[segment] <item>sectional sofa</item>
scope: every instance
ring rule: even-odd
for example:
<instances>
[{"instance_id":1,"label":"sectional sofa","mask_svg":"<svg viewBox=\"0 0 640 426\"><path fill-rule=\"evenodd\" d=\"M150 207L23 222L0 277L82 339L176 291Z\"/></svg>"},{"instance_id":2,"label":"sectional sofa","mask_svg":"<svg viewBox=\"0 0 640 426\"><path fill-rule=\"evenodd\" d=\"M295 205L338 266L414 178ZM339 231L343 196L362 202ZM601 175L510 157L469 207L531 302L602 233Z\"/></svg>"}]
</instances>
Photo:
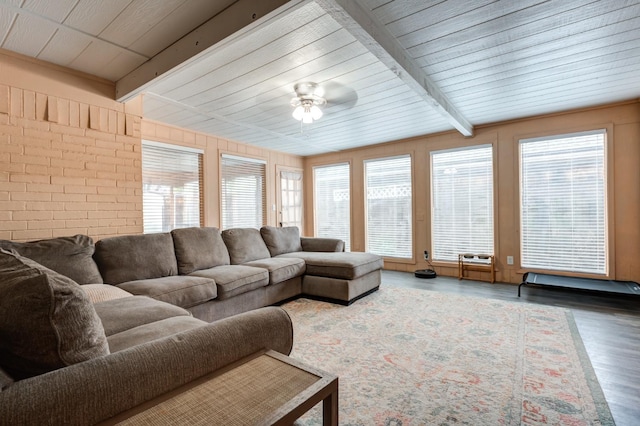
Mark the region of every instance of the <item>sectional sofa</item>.
<instances>
[{"instance_id":1,"label":"sectional sofa","mask_svg":"<svg viewBox=\"0 0 640 426\"><path fill-rule=\"evenodd\" d=\"M343 253L344 244L341 240L321 238L301 238L297 227L278 228L265 226L259 230L251 228L235 228L220 232L217 228L207 227L176 229L168 233L121 236L104 239L97 242L93 257L103 281L137 295L144 295L185 308L195 317L209 322L239 313L274 304L302 295L348 304L379 288L383 263L379 256L368 253Z\"/></svg>"},{"instance_id":2,"label":"sectional sofa","mask_svg":"<svg viewBox=\"0 0 640 426\"><path fill-rule=\"evenodd\" d=\"M293 332L291 320L283 309L271 305L302 295L348 304L376 289L380 283L381 258L367 253L344 253L342 240L301 238L296 229L264 227L260 230L246 229L186 228L167 233L124 236L103 239L94 244L91 238L81 235L24 243L0 240L0 424L96 424L193 382L259 351L269 349L288 354L292 348Z\"/></svg>"}]
</instances>

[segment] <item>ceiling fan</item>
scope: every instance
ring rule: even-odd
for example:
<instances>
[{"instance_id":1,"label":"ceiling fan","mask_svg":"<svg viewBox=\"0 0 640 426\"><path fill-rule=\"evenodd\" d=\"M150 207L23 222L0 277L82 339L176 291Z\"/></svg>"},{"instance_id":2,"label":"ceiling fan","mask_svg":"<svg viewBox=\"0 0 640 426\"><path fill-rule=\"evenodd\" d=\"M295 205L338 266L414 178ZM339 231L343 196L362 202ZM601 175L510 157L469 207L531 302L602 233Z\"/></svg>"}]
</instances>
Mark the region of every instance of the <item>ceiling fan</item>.
<instances>
[{"instance_id":1,"label":"ceiling fan","mask_svg":"<svg viewBox=\"0 0 640 426\"><path fill-rule=\"evenodd\" d=\"M352 108L357 103L358 97L355 90L336 82L327 82L320 84L306 81L294 84L294 91L295 95L290 101L290 105L295 108L292 113L293 118L304 123L310 123L321 118L325 107L331 108L331 112Z\"/></svg>"},{"instance_id":2,"label":"ceiling fan","mask_svg":"<svg viewBox=\"0 0 640 426\"><path fill-rule=\"evenodd\" d=\"M287 84L266 92L256 97L256 105L263 111L269 111L273 117L288 113L303 124L312 122L319 119L323 116L329 116L354 107L359 99L355 90L343 84L333 81L318 83L305 80L292 85Z\"/></svg>"}]
</instances>

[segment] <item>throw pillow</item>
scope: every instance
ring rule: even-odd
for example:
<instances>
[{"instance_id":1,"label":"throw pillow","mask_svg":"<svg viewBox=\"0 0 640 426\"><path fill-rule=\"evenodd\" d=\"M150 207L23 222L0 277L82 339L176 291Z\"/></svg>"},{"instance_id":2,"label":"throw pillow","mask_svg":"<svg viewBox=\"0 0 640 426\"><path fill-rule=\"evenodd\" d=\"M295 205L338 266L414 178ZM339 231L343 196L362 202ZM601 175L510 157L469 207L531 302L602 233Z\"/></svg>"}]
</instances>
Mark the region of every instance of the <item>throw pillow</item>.
<instances>
[{"instance_id":1,"label":"throw pillow","mask_svg":"<svg viewBox=\"0 0 640 426\"><path fill-rule=\"evenodd\" d=\"M229 265L230 261L229 254L218 228L212 227L192 227L188 228L173 229L171 232L173 239L179 274L183 275L187 275L195 271L223 265Z\"/></svg>"},{"instance_id":2,"label":"throw pillow","mask_svg":"<svg viewBox=\"0 0 640 426\"><path fill-rule=\"evenodd\" d=\"M93 239L86 235L75 235L75 236L55 238L21 243L7 240L0 240L0 249L15 250L21 255L30 259L75 281L80 284L104 283L97 266L92 257L95 249Z\"/></svg>"},{"instance_id":3,"label":"throw pillow","mask_svg":"<svg viewBox=\"0 0 640 426\"><path fill-rule=\"evenodd\" d=\"M72 280L20 255L0 249L0 366L12 377L17 380L30 377L97 357L109 354L109 348L102 324L88 297L78 284Z\"/></svg>"},{"instance_id":4,"label":"throw pillow","mask_svg":"<svg viewBox=\"0 0 640 426\"><path fill-rule=\"evenodd\" d=\"M255 260L270 258L270 253L265 243L262 238L259 230L252 228L233 228L222 231L222 236L229 253L231 264L240 264Z\"/></svg>"},{"instance_id":5,"label":"throw pillow","mask_svg":"<svg viewBox=\"0 0 640 426\"><path fill-rule=\"evenodd\" d=\"M277 228L272 226L263 226L260 230L263 239L267 246L272 257L281 254L302 251L299 228L295 226Z\"/></svg>"}]
</instances>

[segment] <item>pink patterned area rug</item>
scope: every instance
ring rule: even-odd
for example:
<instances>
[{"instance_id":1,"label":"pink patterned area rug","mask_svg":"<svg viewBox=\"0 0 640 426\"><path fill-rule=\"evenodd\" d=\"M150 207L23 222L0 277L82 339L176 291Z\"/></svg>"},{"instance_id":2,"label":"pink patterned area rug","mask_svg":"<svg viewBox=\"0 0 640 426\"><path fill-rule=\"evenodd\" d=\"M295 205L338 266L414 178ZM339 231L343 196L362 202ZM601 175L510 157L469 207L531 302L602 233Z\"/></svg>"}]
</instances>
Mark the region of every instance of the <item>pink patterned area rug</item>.
<instances>
[{"instance_id":1,"label":"pink patterned area rug","mask_svg":"<svg viewBox=\"0 0 640 426\"><path fill-rule=\"evenodd\" d=\"M569 310L441 293L423 290L386 287L348 307L300 298L283 306L294 321L294 347L292 357L339 376L339 412L341 425L380 425L397 426L422 425L614 425L613 420ZM302 425L321 425L321 411L318 405L296 423Z\"/></svg>"}]
</instances>

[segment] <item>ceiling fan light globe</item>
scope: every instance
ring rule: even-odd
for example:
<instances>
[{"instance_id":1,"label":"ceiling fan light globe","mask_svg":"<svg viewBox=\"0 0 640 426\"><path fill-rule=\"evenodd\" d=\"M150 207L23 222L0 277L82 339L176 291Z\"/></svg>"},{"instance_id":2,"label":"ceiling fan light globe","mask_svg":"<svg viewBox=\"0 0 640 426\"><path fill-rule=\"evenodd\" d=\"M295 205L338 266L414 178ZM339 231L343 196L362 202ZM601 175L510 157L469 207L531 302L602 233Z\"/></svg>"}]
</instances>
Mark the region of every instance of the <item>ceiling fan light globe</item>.
<instances>
[{"instance_id":1,"label":"ceiling fan light globe","mask_svg":"<svg viewBox=\"0 0 640 426\"><path fill-rule=\"evenodd\" d=\"M310 113L304 113L302 117L302 122L306 124L310 124L313 123L313 118Z\"/></svg>"},{"instance_id":2,"label":"ceiling fan light globe","mask_svg":"<svg viewBox=\"0 0 640 426\"><path fill-rule=\"evenodd\" d=\"M300 121L303 119L304 109L301 105L298 105L294 110L292 114L293 118L299 121Z\"/></svg>"},{"instance_id":3,"label":"ceiling fan light globe","mask_svg":"<svg viewBox=\"0 0 640 426\"><path fill-rule=\"evenodd\" d=\"M321 118L323 114L322 110L317 106L315 105L311 107L310 112L311 117L313 120L317 120Z\"/></svg>"}]
</instances>

